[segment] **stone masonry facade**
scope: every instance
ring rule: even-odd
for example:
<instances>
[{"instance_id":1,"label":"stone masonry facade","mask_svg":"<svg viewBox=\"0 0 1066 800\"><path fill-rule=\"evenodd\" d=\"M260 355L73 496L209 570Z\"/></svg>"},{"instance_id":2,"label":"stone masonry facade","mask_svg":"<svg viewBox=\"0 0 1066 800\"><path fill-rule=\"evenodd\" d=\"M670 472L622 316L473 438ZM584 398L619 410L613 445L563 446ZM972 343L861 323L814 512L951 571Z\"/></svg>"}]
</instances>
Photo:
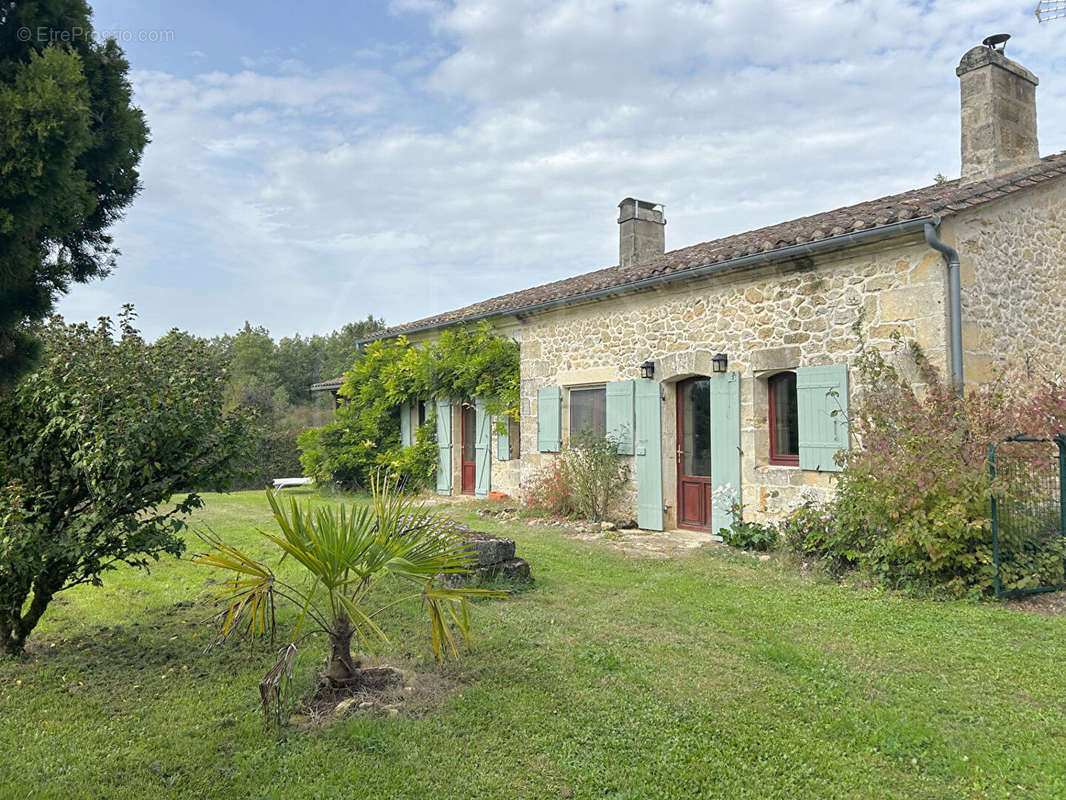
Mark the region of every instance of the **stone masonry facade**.
<instances>
[{"instance_id":1,"label":"stone masonry facade","mask_svg":"<svg viewBox=\"0 0 1066 800\"><path fill-rule=\"evenodd\" d=\"M796 459L819 470L770 463L769 379L780 372L800 370L796 377L836 375L833 384L807 384L807 411L815 408L810 389L843 386L846 366L848 410L877 399L862 397L855 365L862 346L895 351L898 339L916 342L947 380L951 371L950 248L958 253L964 381L970 387L993 381L1011 366L1021 365L1035 379L1066 374L1066 152L1040 157L1036 121L1037 77L1005 55L1001 41L989 41L964 53L958 67L961 105L961 178L665 252L663 206L629 197L619 205L619 264L500 296L383 331L376 338L407 334L417 343L458 322L490 318L499 332L521 342L520 457L500 461L494 432L491 445L491 489L520 497L523 484L557 456L538 452L538 391L549 386L561 389L561 444L567 446L570 390L638 379L643 362L652 362L661 388L662 492L666 527L677 526L677 385L688 377L712 375L712 355L724 352L740 386L739 462L745 518L779 517L806 499L831 495L835 474L820 460ZM716 440L731 454L735 439L736 395L717 408L729 437ZM636 456L627 456L631 478L619 513L636 517ZM831 435L805 445L833 451L842 438L835 421ZM809 431L819 434L831 392L824 394ZM545 415L546 447L555 445L554 398L552 416ZM453 485L458 486L460 441L452 441ZM644 420L654 418L654 396L643 395ZM640 459L646 494L656 475ZM462 412L453 403L453 430L458 431ZM736 461L725 474L735 481Z\"/></svg>"},{"instance_id":2,"label":"stone masonry facade","mask_svg":"<svg viewBox=\"0 0 1066 800\"><path fill-rule=\"evenodd\" d=\"M1066 211L1066 181L1058 181L974 209L951 222L961 259L964 361L967 384L989 382L1010 362L1026 362L1034 373L1052 377L1066 372Z\"/></svg>"},{"instance_id":3,"label":"stone masonry facade","mask_svg":"<svg viewBox=\"0 0 1066 800\"><path fill-rule=\"evenodd\" d=\"M524 480L556 457L536 450L537 389L545 385L563 386L563 432L566 439L567 389L639 377L639 365L648 359L656 363L655 378L663 383L663 491L667 528L675 525L676 468L672 454L677 452L674 385L690 375L711 375L710 357L719 351L729 354L729 370L741 372L742 499L746 517L774 516L795 506L804 496L823 496L831 490L833 474L768 464L769 441L766 378L778 371L827 364L853 363L861 345L860 333L872 347L891 348L894 330L919 343L938 367L946 364L945 270L941 256L913 237L828 260L715 279L682 282L672 289L639 293L525 319L521 325L522 458L519 479ZM635 515L635 483L631 480L620 513ZM856 383L850 382L851 401L856 401Z\"/></svg>"}]
</instances>

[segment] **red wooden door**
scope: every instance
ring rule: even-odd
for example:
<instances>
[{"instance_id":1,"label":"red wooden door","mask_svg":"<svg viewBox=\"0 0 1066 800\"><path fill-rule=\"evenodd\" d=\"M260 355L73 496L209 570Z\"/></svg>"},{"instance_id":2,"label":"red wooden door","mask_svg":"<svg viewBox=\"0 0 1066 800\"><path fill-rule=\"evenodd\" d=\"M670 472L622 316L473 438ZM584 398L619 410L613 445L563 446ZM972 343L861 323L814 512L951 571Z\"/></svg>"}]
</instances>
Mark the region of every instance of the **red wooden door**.
<instances>
[{"instance_id":1,"label":"red wooden door","mask_svg":"<svg viewBox=\"0 0 1066 800\"><path fill-rule=\"evenodd\" d=\"M476 408L472 405L464 404L462 408L462 419L461 494L475 494L476 476L476 451L475 447L476 435Z\"/></svg>"},{"instance_id":2,"label":"red wooden door","mask_svg":"<svg viewBox=\"0 0 1066 800\"><path fill-rule=\"evenodd\" d=\"M710 387L707 377L694 377L679 383L677 389L677 485L678 489L677 510L677 522L679 527L698 530L711 530L711 464L710 441Z\"/></svg>"}]
</instances>

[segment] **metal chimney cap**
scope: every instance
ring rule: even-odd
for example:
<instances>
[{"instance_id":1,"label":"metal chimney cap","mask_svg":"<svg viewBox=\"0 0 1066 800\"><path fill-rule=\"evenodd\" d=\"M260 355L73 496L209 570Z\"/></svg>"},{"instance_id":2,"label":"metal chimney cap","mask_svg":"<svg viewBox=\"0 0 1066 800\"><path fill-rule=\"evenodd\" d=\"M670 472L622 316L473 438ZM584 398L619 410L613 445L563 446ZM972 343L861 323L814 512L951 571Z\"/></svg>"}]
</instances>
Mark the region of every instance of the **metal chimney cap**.
<instances>
[{"instance_id":1,"label":"metal chimney cap","mask_svg":"<svg viewBox=\"0 0 1066 800\"><path fill-rule=\"evenodd\" d=\"M1011 35L1006 33L999 33L987 37L983 40L982 44L991 49L1001 52L1005 51L1005 44L1011 37Z\"/></svg>"}]
</instances>

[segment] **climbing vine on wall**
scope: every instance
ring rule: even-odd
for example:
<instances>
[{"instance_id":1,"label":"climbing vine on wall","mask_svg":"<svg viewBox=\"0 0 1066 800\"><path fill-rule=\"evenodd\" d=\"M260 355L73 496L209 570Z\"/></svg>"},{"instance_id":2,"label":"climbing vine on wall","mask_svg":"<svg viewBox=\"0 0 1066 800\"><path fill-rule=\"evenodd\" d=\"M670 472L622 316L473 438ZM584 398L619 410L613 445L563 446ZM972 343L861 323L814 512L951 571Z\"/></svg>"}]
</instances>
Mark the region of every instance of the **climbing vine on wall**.
<instances>
[{"instance_id":1,"label":"climbing vine on wall","mask_svg":"<svg viewBox=\"0 0 1066 800\"><path fill-rule=\"evenodd\" d=\"M413 345L404 337L370 343L346 375L335 420L328 425L307 431L300 437L301 459L305 472L322 484L338 484L350 488L366 485L371 472L383 467L415 486L425 486L431 481L436 469L436 450L432 411L412 446L404 449L400 444L399 409L403 404L424 401L432 407L432 400L485 398L487 413L498 416L508 415L517 419L519 392L519 344L497 333L488 322L445 330L437 339L424 345Z\"/></svg>"}]
</instances>

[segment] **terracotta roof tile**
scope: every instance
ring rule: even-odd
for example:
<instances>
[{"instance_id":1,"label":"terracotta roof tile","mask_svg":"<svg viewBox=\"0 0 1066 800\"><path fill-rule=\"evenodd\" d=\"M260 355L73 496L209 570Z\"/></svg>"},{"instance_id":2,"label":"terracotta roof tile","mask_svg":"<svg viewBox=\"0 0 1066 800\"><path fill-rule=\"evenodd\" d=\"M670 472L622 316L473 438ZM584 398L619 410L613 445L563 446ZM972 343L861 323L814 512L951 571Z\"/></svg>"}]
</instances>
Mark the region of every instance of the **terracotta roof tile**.
<instances>
[{"instance_id":1,"label":"terracotta roof tile","mask_svg":"<svg viewBox=\"0 0 1066 800\"><path fill-rule=\"evenodd\" d=\"M657 276L672 275L758 253L766 253L808 241L829 239L853 231L874 229L915 218L955 213L1066 174L1066 152L1046 157L1032 166L991 179L964 184L959 180L937 184L797 219L671 251L651 261L627 267L615 266L495 297L458 309L386 329L367 340L386 338L407 332L430 329L468 319L517 312L543 303L575 301L592 292L616 288L623 290L629 285ZM314 386L323 388L340 384L328 381Z\"/></svg>"},{"instance_id":2,"label":"terracotta roof tile","mask_svg":"<svg viewBox=\"0 0 1066 800\"><path fill-rule=\"evenodd\" d=\"M310 388L312 392L317 391L339 388L343 384L345 379L342 376L313 384Z\"/></svg>"}]
</instances>

